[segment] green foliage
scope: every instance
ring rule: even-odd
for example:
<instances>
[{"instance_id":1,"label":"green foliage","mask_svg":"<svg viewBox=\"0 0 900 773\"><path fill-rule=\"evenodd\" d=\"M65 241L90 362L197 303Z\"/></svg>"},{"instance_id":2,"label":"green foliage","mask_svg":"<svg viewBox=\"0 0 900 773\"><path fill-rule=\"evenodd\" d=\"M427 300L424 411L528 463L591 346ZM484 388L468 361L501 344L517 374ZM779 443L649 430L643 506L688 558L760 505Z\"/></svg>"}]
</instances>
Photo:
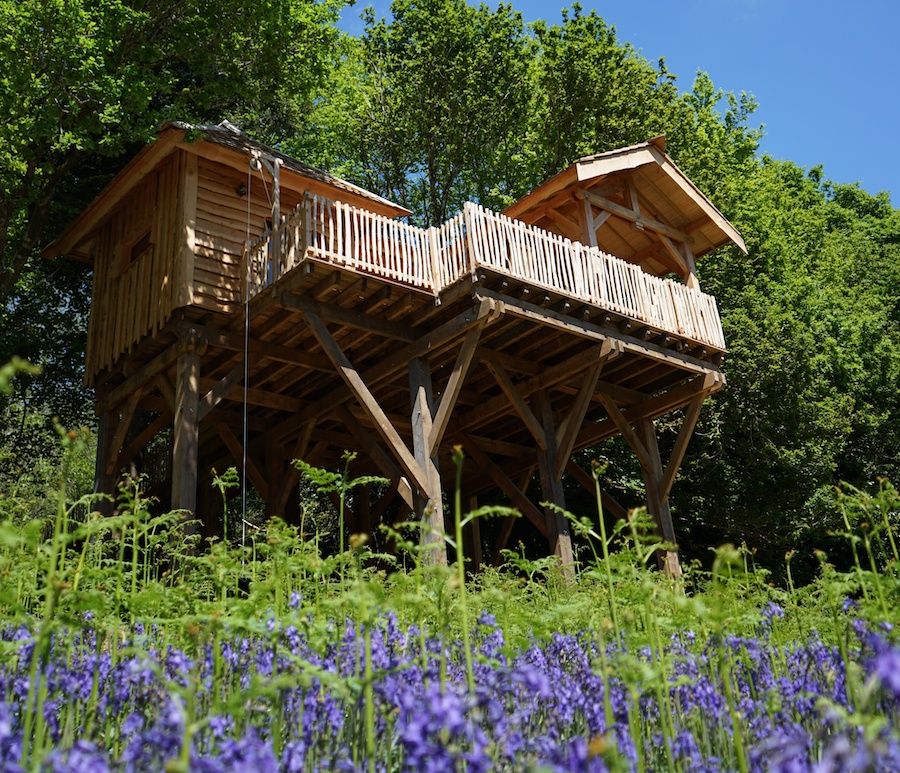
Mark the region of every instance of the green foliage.
<instances>
[{"instance_id":1,"label":"green foliage","mask_svg":"<svg viewBox=\"0 0 900 773\"><path fill-rule=\"evenodd\" d=\"M900 219L882 196L870 196L855 186L830 186L792 164L765 159L737 183L744 190L730 215L747 238L749 256L728 248L708 257L703 268L703 284L720 300L729 353L725 366L729 384L714 400L701 421L675 501L694 527L693 538L708 545L724 537L753 544L765 565L776 566L787 548L799 548L808 556L811 545L828 549L833 543L827 534L841 523L832 488L841 478L870 489L881 476L895 476L900 460L900 443L894 430L900 420L896 383L900 383L900 327L897 316Z\"/></svg>"},{"instance_id":2,"label":"green foliage","mask_svg":"<svg viewBox=\"0 0 900 773\"><path fill-rule=\"evenodd\" d=\"M386 19L366 10L359 38L340 34L334 24L342 0L301 0L156 3L0 0L0 187L0 363L18 355L41 365L44 372L14 380L12 394L0 395L0 486L38 492L53 480L60 461L54 417L67 427L90 425L94 418L80 380L90 279L77 265L36 261L36 250L58 233L164 119L234 120L259 137L402 203L426 223L440 222L469 198L501 208L579 156L666 134L670 155L743 233L750 254L725 247L700 264L701 287L718 298L730 351L724 365L729 384L705 409L672 498L682 549L709 564L707 547L726 541L753 546L755 559L780 574L785 551L796 549L795 580L818 572L809 547L828 549L843 568L850 567L851 551L832 535L843 527L834 487L841 479L870 492L880 478L900 475L900 291L900 216L886 196L825 180L822 170L759 157L752 95L724 93L701 71L688 92L680 94L664 61L648 62L597 14L574 5L558 19L526 25L512 5L474 7L462 0L395 0ZM623 499L634 501L639 477L630 454L615 439L589 455L610 460L609 483ZM666 420L662 448L673 442L676 421ZM324 523L312 506L308 518Z\"/></svg>"}]
</instances>

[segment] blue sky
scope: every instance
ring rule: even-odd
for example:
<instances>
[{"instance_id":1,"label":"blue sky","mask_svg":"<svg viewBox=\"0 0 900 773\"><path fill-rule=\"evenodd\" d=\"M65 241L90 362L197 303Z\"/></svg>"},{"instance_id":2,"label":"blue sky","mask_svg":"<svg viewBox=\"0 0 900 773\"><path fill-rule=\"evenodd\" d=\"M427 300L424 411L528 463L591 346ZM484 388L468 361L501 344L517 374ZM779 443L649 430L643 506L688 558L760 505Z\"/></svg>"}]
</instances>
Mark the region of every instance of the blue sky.
<instances>
[{"instance_id":1,"label":"blue sky","mask_svg":"<svg viewBox=\"0 0 900 773\"><path fill-rule=\"evenodd\" d=\"M774 157L793 160L805 167L822 164L827 177L840 182L858 182L869 192L890 191L894 205L900 204L900 168L892 130L900 127L900 2L887 0L817 0L680 0L676 2L621 0L581 0L585 10L594 9L616 28L620 39L631 43L651 62L664 55L669 70L678 75L680 88L689 89L697 69L708 71L716 85L727 90L752 92L760 103L755 119L766 127L761 149ZM529 21L539 18L558 21L561 8L569 4L551 1L513 0L513 5ZM356 32L362 27L357 17L365 5L373 5L379 13L386 15L390 2L358 3L344 12L344 28Z\"/></svg>"}]
</instances>

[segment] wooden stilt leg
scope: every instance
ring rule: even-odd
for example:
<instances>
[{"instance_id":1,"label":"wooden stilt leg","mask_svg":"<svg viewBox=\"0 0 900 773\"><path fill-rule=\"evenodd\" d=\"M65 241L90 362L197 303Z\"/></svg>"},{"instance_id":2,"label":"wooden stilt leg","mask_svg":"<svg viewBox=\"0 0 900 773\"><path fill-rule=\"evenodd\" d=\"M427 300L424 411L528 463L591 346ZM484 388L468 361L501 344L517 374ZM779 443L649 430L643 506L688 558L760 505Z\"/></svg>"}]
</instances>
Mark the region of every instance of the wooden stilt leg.
<instances>
[{"instance_id":1,"label":"wooden stilt leg","mask_svg":"<svg viewBox=\"0 0 900 773\"><path fill-rule=\"evenodd\" d=\"M541 423L546 441L546 449L538 449L538 463L543 497L545 501L564 508L565 501L561 478L556 472L558 467L557 456L559 450L556 440L556 429L549 395L545 389L535 394ZM574 577L574 559L568 523L564 516L549 509L545 509L545 517L548 529L548 540L553 551L560 559L566 577Z\"/></svg>"},{"instance_id":2,"label":"wooden stilt leg","mask_svg":"<svg viewBox=\"0 0 900 773\"><path fill-rule=\"evenodd\" d=\"M672 545L676 544L675 532L668 501L662 497L661 488L663 477L663 469L656 437L655 423L650 419L643 418L637 421L637 427L649 456L650 466L642 468L646 491L648 512L654 517L663 539ZM677 550L666 550L660 559L667 575L677 578L682 574Z\"/></svg>"},{"instance_id":3,"label":"wooden stilt leg","mask_svg":"<svg viewBox=\"0 0 900 773\"><path fill-rule=\"evenodd\" d=\"M367 484L356 489L355 493L356 505L356 526L358 531L370 535L372 533L370 487Z\"/></svg>"},{"instance_id":4,"label":"wooden stilt leg","mask_svg":"<svg viewBox=\"0 0 900 773\"><path fill-rule=\"evenodd\" d=\"M105 412L100 415L98 424L97 447L95 470L94 493L115 496L116 474L107 472L109 461L112 454L112 439L113 429L111 425L113 417L110 412ZM96 508L102 515L107 516L112 514L114 507L114 503L108 500L104 500L97 503Z\"/></svg>"},{"instance_id":5,"label":"wooden stilt leg","mask_svg":"<svg viewBox=\"0 0 900 773\"><path fill-rule=\"evenodd\" d=\"M199 388L200 362L198 353L192 349L180 355L177 362L177 372L175 388L175 413L173 433L172 480L172 509L184 510L193 515L196 510L197 492L199 428Z\"/></svg>"},{"instance_id":6,"label":"wooden stilt leg","mask_svg":"<svg viewBox=\"0 0 900 773\"><path fill-rule=\"evenodd\" d=\"M441 484L436 453L432 455L429 441L432 429L434 405L429 367L422 359L412 359L409 365L410 388L412 407L411 419L413 440L413 449L416 462L427 478L428 489L424 492L419 492L421 500L417 509L423 521L423 544L429 546L424 555L425 560L441 565L446 564L446 552L443 541L444 529L444 519Z\"/></svg>"}]
</instances>

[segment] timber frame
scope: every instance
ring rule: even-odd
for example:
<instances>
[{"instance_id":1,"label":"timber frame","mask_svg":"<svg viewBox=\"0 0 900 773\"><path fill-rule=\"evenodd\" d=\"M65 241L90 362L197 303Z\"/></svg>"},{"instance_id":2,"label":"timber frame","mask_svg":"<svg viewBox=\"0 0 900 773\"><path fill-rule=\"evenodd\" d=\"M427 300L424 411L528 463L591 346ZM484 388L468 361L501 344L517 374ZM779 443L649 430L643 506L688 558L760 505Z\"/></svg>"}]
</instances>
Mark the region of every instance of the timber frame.
<instances>
[{"instance_id":1,"label":"timber frame","mask_svg":"<svg viewBox=\"0 0 900 773\"><path fill-rule=\"evenodd\" d=\"M680 573L669 497L705 399L726 383L720 369L725 347L714 299L699 291L695 259L725 242L744 247L737 232L670 162L659 140L579 161L499 216L473 204L444 226L421 230L393 219L408 213L397 205L258 145L228 127L201 127L205 138L189 144L182 125L169 125L46 252L94 261L95 277L87 379L95 387L99 424L96 490L111 493L121 470L141 466L148 443L169 431L168 506L199 514L209 535L219 529L207 506L210 472L237 464L272 514L291 517L299 475L290 460L335 468L345 448L358 451L357 471L381 474L391 483L378 502L367 487L354 498L352 529L372 532L390 512L418 514L431 561L443 562L444 492L455 446L465 449L464 495L485 501L499 490L523 515L467 535L479 564L485 538L494 561L514 537L544 540L568 572L576 560L567 522L551 505L565 507L564 478L593 490L593 478L573 462L573 454L621 434L641 465L649 510L671 550L661 560L668 573ZM150 257L133 256L117 284L107 265L123 254L120 240L151 233ZM683 422L668 460L660 456L655 420L680 409ZM152 196L155 203L123 225L122 204L134 212L132 197ZM149 294L150 306L132 311L128 289ZM626 508L602 491L605 510L622 518ZM603 251L610 241L626 253L617 258Z\"/></svg>"}]
</instances>

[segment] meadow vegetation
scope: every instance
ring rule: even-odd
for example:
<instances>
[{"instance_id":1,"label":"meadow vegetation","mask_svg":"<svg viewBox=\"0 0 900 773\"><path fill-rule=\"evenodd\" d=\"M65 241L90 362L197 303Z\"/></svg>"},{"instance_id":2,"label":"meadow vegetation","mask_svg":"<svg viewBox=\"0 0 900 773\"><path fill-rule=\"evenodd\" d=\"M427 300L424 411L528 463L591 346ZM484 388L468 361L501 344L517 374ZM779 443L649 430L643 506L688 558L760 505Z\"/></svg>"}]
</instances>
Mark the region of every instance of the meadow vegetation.
<instances>
[{"instance_id":1,"label":"meadow vegetation","mask_svg":"<svg viewBox=\"0 0 900 773\"><path fill-rule=\"evenodd\" d=\"M36 508L10 497L0 500L0 762L7 770L489 770L887 770L900 765L900 648L895 635L900 588L897 528L900 494L885 481L873 495L846 488L836 494L846 527L834 538L846 541L854 559L850 571L838 571L820 551L814 581L795 586L786 555L786 585L775 585L746 549L725 546L716 550L710 571L691 564L679 582L655 570L656 537L643 510L613 524L601 511L570 518L577 537L579 564L575 582L567 582L554 557L532 560L516 549L505 552L503 565L470 574L462 551L448 568L420 562L418 524L398 524L381 528L390 550L376 552L363 535L349 535L339 553L323 553L324 532L273 520L198 549L198 535L181 513L155 514L137 479L123 483L113 517L93 513L94 494L70 501L63 487L47 494L54 518L22 518ZM448 546L454 551L468 519L510 514L504 507L463 513L456 495ZM311 482L337 490L342 507L354 484L344 473L304 468ZM225 496L237 476L226 474L215 483ZM71 455L83 438L74 433L62 436Z\"/></svg>"},{"instance_id":2,"label":"meadow vegetation","mask_svg":"<svg viewBox=\"0 0 900 773\"><path fill-rule=\"evenodd\" d=\"M900 218L888 197L761 154L752 95L723 93L702 71L683 92L664 62L648 63L598 15L574 6L557 19L527 25L511 5L473 7L462 0L395 0L386 19L366 11L361 34L348 35L336 26L343 0L180 0L176 3L136 3L129 0L0 0L0 363L25 358L0 369L0 768L11 770L496 770L899 770L898 721L900 702L898 491L886 480L900 481ZM368 541L348 533L312 490L327 485L353 498L342 472L308 469L301 527L254 518L246 526L228 506L234 476L220 476L225 531L204 549L180 513L161 513L139 478L124 481L113 517L93 516L93 398L81 385L91 272L70 261L44 261L39 253L167 119L214 123L226 118L266 142L408 206L423 225L442 221L468 199L499 210L578 157L666 134L669 153L744 235L749 255L723 247L699 265L701 287L718 299L729 350L723 366L729 386L707 402L671 500L686 572L677 585L655 570L656 543L641 511L615 524L587 497L569 496L580 562L571 585L553 561L517 548L476 576L459 559L442 569L419 561L416 527L391 526ZM640 500L640 475L632 454L616 439L581 458L626 505ZM456 544L465 514L450 491L448 542ZM663 457L676 433L661 420Z\"/></svg>"}]
</instances>

